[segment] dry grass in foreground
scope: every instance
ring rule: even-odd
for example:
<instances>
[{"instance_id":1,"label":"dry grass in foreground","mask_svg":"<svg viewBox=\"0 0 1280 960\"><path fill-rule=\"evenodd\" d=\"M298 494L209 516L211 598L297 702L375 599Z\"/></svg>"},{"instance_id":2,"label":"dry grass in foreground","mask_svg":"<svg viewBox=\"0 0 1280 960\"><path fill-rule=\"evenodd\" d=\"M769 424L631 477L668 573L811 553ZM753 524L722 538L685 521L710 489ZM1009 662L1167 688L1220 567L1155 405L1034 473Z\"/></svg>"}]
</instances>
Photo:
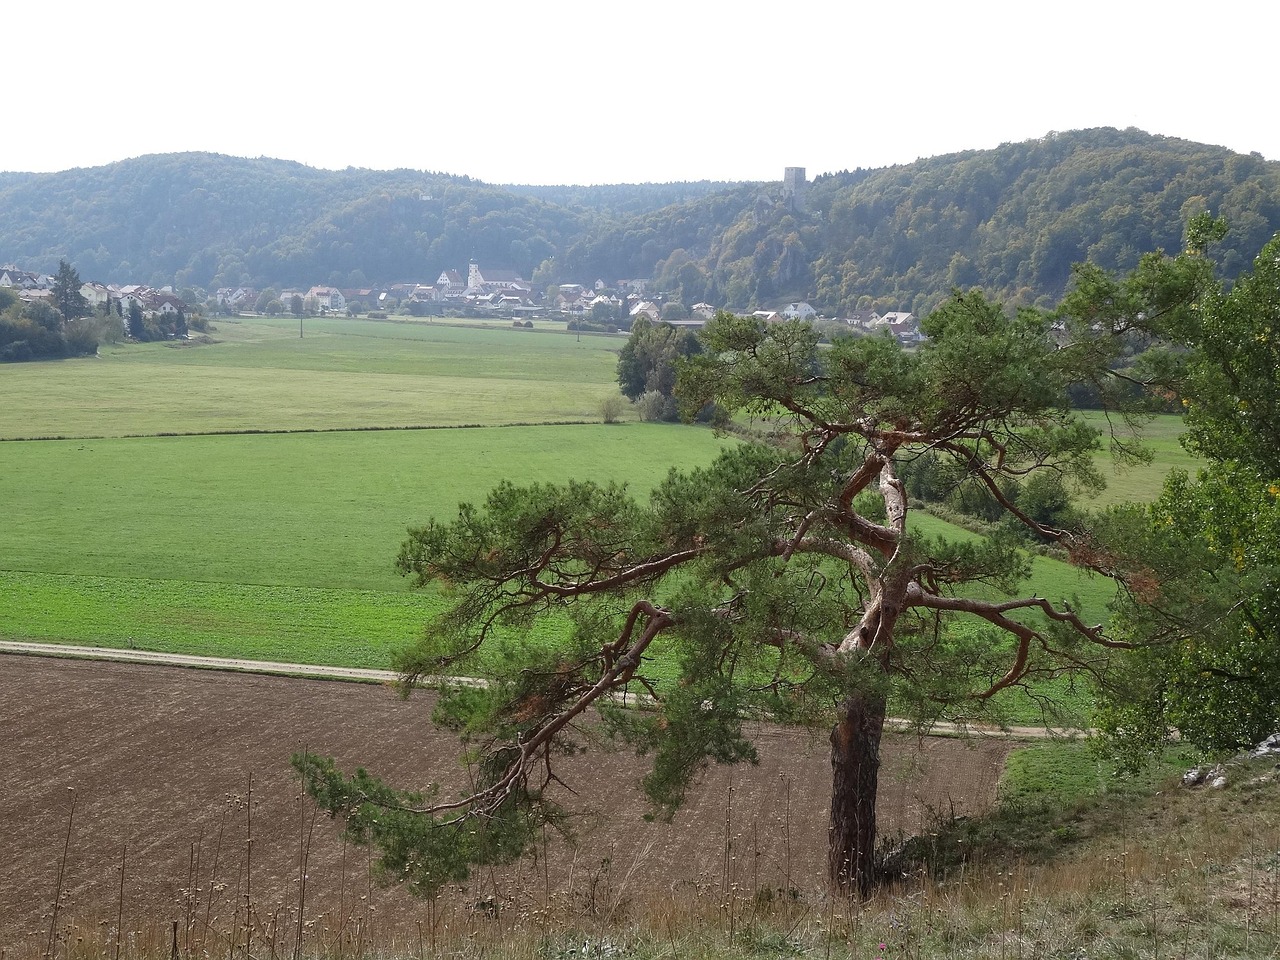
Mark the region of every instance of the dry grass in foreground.
<instances>
[{"instance_id":1,"label":"dry grass in foreground","mask_svg":"<svg viewBox=\"0 0 1280 960\"><path fill-rule=\"evenodd\" d=\"M617 878L599 875L590 895L567 899L550 893L540 905L509 910L502 904L457 904L410 926L379 931L358 923L343 929L316 931L303 952L283 917L239 929L239 936L187 943L179 932L177 956L321 957L618 958L930 958L1275 957L1280 951L1280 792L1275 761L1240 762L1227 789L1189 791L1175 785L1144 797L1123 793L1093 798L1066 809L1000 810L982 819L954 821L927 843L929 863L918 862L900 883L866 904L724 884L691 887L640 912L630 908ZM174 932L159 926L128 932L118 949L110 930L72 931L53 946L57 955L70 958L161 957L171 954Z\"/></svg>"},{"instance_id":2,"label":"dry grass in foreground","mask_svg":"<svg viewBox=\"0 0 1280 960\"><path fill-rule=\"evenodd\" d=\"M419 920L384 921L367 908L366 871L352 870L346 914L304 918L300 941L297 912L233 917L218 930L195 923L139 923L119 934L113 924L58 930L41 954L92 960L177 957L472 958L707 958L1041 958L1169 958L1276 957L1280 952L1280 769L1274 759L1237 762L1227 788L1186 790L1172 780L1151 791L1111 791L1061 807L1009 805L981 817L938 821L938 829L904 848L898 882L865 905L830 899L818 892L754 885L747 871L678 887L665 897L642 900L631 895L652 878L584 860L572 892L532 883L516 898L424 904Z\"/></svg>"}]
</instances>

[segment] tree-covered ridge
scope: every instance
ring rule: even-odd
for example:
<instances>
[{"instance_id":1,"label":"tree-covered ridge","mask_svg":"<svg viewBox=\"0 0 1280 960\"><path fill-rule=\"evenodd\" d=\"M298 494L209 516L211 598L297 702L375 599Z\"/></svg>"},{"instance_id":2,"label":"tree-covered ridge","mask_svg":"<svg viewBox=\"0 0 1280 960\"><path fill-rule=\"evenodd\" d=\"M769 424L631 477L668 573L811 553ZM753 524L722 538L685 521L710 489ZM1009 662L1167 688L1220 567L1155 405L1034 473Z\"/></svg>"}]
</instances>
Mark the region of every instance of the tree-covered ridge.
<instances>
[{"instance_id":1,"label":"tree-covered ridge","mask_svg":"<svg viewBox=\"0 0 1280 960\"><path fill-rule=\"evenodd\" d=\"M1175 139L1104 129L1050 135L1040 140L920 161L909 166L880 171L830 197L830 206L817 208L827 222L822 254L815 259L813 285L817 300L849 311L869 298L883 306L925 311L943 298L950 287L976 285L1021 302L1059 298L1069 282L1072 264L1088 261L1108 270L1130 270L1145 251L1181 249L1183 226L1192 215L1206 210L1229 221L1232 231L1219 261L1225 274L1232 277L1247 267L1253 254L1280 226L1280 166L1257 157ZM814 190L815 206L828 198L822 191Z\"/></svg>"},{"instance_id":2,"label":"tree-covered ridge","mask_svg":"<svg viewBox=\"0 0 1280 960\"><path fill-rule=\"evenodd\" d=\"M562 232L576 235L585 229L580 215L460 177L419 171L319 170L295 163L261 158L254 160L199 153L147 156L102 167L51 174L10 175L0 183L0 246L7 259L38 264L66 257L87 277L109 282L147 282L157 286L308 285L320 281L342 286L410 279L434 279L445 268L459 269L474 255L494 266L528 269L553 254Z\"/></svg>"},{"instance_id":3,"label":"tree-covered ridge","mask_svg":"<svg viewBox=\"0 0 1280 960\"><path fill-rule=\"evenodd\" d=\"M681 275L698 283L700 298L740 312L803 298L833 317L864 309L929 312L955 288L978 286L1014 303L1056 302L1065 291L1072 264L1088 260L1108 270L1132 270L1144 250L1180 250L1186 219L1203 210L1227 218L1232 230L1219 262L1226 277L1236 276L1280 225L1280 164L1219 148L1130 130L1099 129L1049 135L1038 140L920 160L907 165L822 175L810 183L804 205L798 209L774 187L749 187L634 218L612 231L591 236L569 251L566 268L602 272L654 262L653 276L692 303L680 283Z\"/></svg>"},{"instance_id":4,"label":"tree-covered ridge","mask_svg":"<svg viewBox=\"0 0 1280 960\"><path fill-rule=\"evenodd\" d=\"M635 215L659 208L679 204L729 190L739 185L733 182L704 180L689 182L597 185L527 185L519 184L501 185L503 189L519 195L533 197L555 205L592 210L613 215Z\"/></svg>"},{"instance_id":5,"label":"tree-covered ridge","mask_svg":"<svg viewBox=\"0 0 1280 960\"><path fill-rule=\"evenodd\" d=\"M88 279L190 287L312 285L351 287L406 281L430 283L445 269L463 269L468 260L518 272L538 285L645 277L689 307L701 301L740 312L805 299L831 317L866 309L929 312L955 288L978 286L1013 303L1054 303L1063 295L1072 263L1089 260L1108 270L1131 270L1144 250L1181 248L1183 223L1202 209L1227 219L1232 229L1219 261L1225 277L1234 277L1280 225L1280 166L1263 158L1132 130L1094 129L875 169L818 175L797 204L779 184L698 183L552 187L487 185L466 177L418 171L318 170L291 162L193 153L153 156L59 174L0 174L0 258L47 271L64 257Z\"/></svg>"}]
</instances>

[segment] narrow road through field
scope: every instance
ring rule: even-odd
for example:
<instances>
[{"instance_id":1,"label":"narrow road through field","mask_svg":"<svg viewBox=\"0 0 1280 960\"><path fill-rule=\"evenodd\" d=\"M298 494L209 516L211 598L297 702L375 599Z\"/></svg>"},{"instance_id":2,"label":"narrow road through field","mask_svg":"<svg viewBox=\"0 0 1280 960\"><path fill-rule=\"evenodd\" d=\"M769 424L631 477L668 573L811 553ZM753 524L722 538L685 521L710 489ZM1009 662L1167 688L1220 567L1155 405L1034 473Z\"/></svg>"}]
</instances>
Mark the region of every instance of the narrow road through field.
<instances>
[{"instance_id":1,"label":"narrow road through field","mask_svg":"<svg viewBox=\"0 0 1280 960\"><path fill-rule=\"evenodd\" d=\"M393 682L399 677L395 672L384 670L198 656L141 650L0 640L0 653L13 653L39 656L89 659L206 669L367 682Z\"/></svg>"},{"instance_id":2,"label":"narrow road through field","mask_svg":"<svg viewBox=\"0 0 1280 960\"><path fill-rule=\"evenodd\" d=\"M128 649L0 640L0 653L59 658L91 659L156 666L166 666L359 682L394 683L399 675L394 671L362 668L211 657ZM1081 731L1029 726L992 727L983 725L936 722L929 731L937 735L963 735L1000 736L1022 739L1042 739L1081 736ZM911 729L911 723L891 718L886 722L892 729Z\"/></svg>"}]
</instances>

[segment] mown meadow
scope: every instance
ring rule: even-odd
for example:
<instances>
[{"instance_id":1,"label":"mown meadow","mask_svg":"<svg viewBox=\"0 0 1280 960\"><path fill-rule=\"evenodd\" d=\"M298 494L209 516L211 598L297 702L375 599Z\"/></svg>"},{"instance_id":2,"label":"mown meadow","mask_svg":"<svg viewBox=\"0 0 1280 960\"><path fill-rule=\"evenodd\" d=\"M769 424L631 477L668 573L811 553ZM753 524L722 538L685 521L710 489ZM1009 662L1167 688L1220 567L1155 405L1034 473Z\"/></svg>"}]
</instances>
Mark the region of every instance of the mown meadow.
<instances>
[{"instance_id":1,"label":"mown meadow","mask_svg":"<svg viewBox=\"0 0 1280 960\"><path fill-rule=\"evenodd\" d=\"M6 367L0 425L0 499L9 506L0 563L0 633L2 637L334 664L387 666L391 649L412 639L438 598L411 591L392 566L408 526L453 513L461 500L480 500L497 481L555 482L582 475L647 491L669 471L708 462L726 441L703 429L654 424L599 422L599 400L610 393L618 341L505 329L457 328L438 325L308 320L301 339L295 326L272 321L220 321L210 343L178 348L163 344L116 346L97 359Z\"/></svg>"},{"instance_id":2,"label":"mown meadow","mask_svg":"<svg viewBox=\"0 0 1280 960\"><path fill-rule=\"evenodd\" d=\"M563 422L594 420L601 397L617 390L613 380L620 339L605 337L568 337L558 331L344 319L307 319L300 338L297 320L219 319L205 342L104 345L97 358L69 362L7 365L3 375L4 404L0 408L0 438L89 437L205 432L325 430Z\"/></svg>"},{"instance_id":3,"label":"mown meadow","mask_svg":"<svg viewBox=\"0 0 1280 960\"><path fill-rule=\"evenodd\" d=\"M1170 415L1155 416L1140 424L1141 444L1150 457L1149 462L1132 464L1118 461L1107 453L1108 433L1114 428L1118 436L1125 439L1130 437L1122 424L1110 421L1098 412L1085 413L1085 420L1101 432L1104 451L1098 458L1098 465L1107 485L1101 493L1090 496L1087 506L1093 509L1129 502L1143 503L1151 501L1159 494L1165 477L1174 469L1194 473L1200 462L1181 447L1182 418Z\"/></svg>"}]
</instances>

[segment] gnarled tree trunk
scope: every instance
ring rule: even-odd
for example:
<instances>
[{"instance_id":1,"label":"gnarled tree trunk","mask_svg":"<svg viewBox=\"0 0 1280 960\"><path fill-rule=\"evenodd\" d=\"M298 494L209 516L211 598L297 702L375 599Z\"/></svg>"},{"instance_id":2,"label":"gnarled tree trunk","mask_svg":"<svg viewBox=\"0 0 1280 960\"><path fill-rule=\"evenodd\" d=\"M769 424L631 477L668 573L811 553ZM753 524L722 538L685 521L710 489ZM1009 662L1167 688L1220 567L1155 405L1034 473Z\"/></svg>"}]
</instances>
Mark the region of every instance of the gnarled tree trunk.
<instances>
[{"instance_id":1,"label":"gnarled tree trunk","mask_svg":"<svg viewBox=\"0 0 1280 960\"><path fill-rule=\"evenodd\" d=\"M839 704L836 722L831 733L832 793L829 833L829 875L833 886L848 895L868 896L875 882L876 801L880 758L880 744L886 716L886 700L882 693L854 693Z\"/></svg>"}]
</instances>

